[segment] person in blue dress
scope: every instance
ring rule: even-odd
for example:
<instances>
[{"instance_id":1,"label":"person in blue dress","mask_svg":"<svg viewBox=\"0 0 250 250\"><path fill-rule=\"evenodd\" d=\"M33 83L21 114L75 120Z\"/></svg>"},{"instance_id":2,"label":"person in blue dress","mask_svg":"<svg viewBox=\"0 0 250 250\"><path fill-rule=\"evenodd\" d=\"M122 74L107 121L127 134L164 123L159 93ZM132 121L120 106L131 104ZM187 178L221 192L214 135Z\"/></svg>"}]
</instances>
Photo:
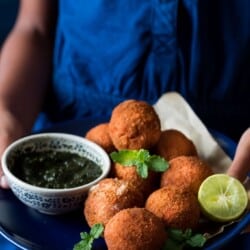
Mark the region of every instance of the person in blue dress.
<instances>
[{"instance_id":1,"label":"person in blue dress","mask_svg":"<svg viewBox=\"0 0 250 250\"><path fill-rule=\"evenodd\" d=\"M247 164L250 160L250 133L249 129L250 85L250 20L248 0L180 0L118 0L62 0L58 1L44 0L22 0L16 22L1 50L0 63L0 153L14 140L29 133L34 128L44 128L60 122L91 117L108 116L117 103L127 99L139 99L154 104L161 95L169 91L177 91L182 94L207 127L214 128L237 140L244 134L241 140L234 161L228 172L241 180L245 178L249 168ZM1 171L0 187L8 186Z\"/></svg>"}]
</instances>

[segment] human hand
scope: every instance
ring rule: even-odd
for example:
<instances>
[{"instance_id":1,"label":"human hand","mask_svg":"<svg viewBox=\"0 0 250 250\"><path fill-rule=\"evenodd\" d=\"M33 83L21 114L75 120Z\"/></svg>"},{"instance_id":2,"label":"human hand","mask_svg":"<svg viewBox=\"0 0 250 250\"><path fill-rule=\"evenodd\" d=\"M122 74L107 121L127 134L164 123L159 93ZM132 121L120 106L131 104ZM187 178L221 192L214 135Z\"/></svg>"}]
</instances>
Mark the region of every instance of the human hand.
<instances>
[{"instance_id":1,"label":"human hand","mask_svg":"<svg viewBox=\"0 0 250 250\"><path fill-rule=\"evenodd\" d=\"M0 155L1 157L3 153L6 148L14 139L14 137L12 140L12 136L7 133L5 129L0 126ZM0 188L4 188L5 189L9 188L8 182L7 181L3 173L1 163L0 164Z\"/></svg>"},{"instance_id":2,"label":"human hand","mask_svg":"<svg viewBox=\"0 0 250 250\"><path fill-rule=\"evenodd\" d=\"M235 156L231 165L229 168L227 173L232 176L236 177L238 179L243 182L246 178L248 174L250 171L250 128L248 128L243 134L241 137L236 150Z\"/></svg>"},{"instance_id":3,"label":"human hand","mask_svg":"<svg viewBox=\"0 0 250 250\"><path fill-rule=\"evenodd\" d=\"M17 119L9 112L7 111L0 111L0 158L7 146L15 140L24 135L25 135L25 133ZM5 177L2 170L1 163L0 166L0 188L5 188L5 189L9 188L9 186Z\"/></svg>"}]
</instances>

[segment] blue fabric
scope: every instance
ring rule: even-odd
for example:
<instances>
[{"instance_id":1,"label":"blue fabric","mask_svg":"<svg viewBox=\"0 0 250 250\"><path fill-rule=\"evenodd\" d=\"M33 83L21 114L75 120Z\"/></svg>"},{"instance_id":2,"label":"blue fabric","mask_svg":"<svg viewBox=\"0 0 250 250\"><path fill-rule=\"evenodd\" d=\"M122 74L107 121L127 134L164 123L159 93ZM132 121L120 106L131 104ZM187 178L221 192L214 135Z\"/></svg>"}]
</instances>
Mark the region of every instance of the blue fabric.
<instances>
[{"instance_id":1,"label":"blue fabric","mask_svg":"<svg viewBox=\"0 0 250 250\"><path fill-rule=\"evenodd\" d=\"M250 8L248 0L155 0L148 1L142 0L91 0L61 0L59 6L59 16L55 47L54 64L55 73L50 92L50 100L47 104L47 110L45 121L57 122L64 120L70 120L90 116L109 114L114 106L122 100L130 98L143 99L153 104L164 92L175 90L183 95L206 125L222 132L235 139L250 125L249 106L250 80Z\"/></svg>"},{"instance_id":2,"label":"blue fabric","mask_svg":"<svg viewBox=\"0 0 250 250\"><path fill-rule=\"evenodd\" d=\"M45 112L41 115L37 126L44 126L65 120L78 119L88 116L96 116L109 114L114 106L121 101L128 98L144 99L153 104L163 93L173 90L179 91L188 101L207 126L214 128L236 139L244 129L250 125L249 106L250 80L250 4L249 0L110 0L61 0L59 5L60 11L56 36L54 63L55 72L50 91L50 100L46 103ZM236 238L226 249L249 249L250 245L249 234L244 234ZM7 18L15 16L16 7L11 13L6 11L1 16L0 28L2 41L13 23L13 19L5 27ZM14 250L18 248L6 240L0 234L0 250ZM6 6L7 1L1 0L1 6Z\"/></svg>"}]
</instances>

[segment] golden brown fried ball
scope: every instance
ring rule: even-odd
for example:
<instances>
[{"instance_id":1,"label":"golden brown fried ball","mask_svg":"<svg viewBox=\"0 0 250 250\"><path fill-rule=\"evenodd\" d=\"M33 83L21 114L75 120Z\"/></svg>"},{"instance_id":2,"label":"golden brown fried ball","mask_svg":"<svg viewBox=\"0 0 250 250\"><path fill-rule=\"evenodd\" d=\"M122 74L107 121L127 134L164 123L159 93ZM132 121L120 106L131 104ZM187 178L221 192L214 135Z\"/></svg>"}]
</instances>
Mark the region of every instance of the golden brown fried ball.
<instances>
[{"instance_id":1,"label":"golden brown fried ball","mask_svg":"<svg viewBox=\"0 0 250 250\"><path fill-rule=\"evenodd\" d=\"M84 206L84 215L87 222L90 227L97 223L105 225L116 213L125 208L134 207L136 206L141 207L144 205L143 195L135 189L130 183L124 180L120 180L116 178L107 178L102 180L95 186L91 189L86 199Z\"/></svg>"},{"instance_id":2,"label":"golden brown fried ball","mask_svg":"<svg viewBox=\"0 0 250 250\"><path fill-rule=\"evenodd\" d=\"M129 208L121 211L116 214L107 224L104 231L104 238L106 243L109 250L147 250L162 249L167 238L167 234L164 227L164 223L156 216L144 208Z\"/></svg>"},{"instance_id":3,"label":"golden brown fried ball","mask_svg":"<svg viewBox=\"0 0 250 250\"><path fill-rule=\"evenodd\" d=\"M169 168L162 174L161 179L161 187L168 185L174 184L180 187L190 189L196 194L197 194L200 186L204 179L213 174L212 168L209 166L197 156L179 156L169 161Z\"/></svg>"},{"instance_id":4,"label":"golden brown fried ball","mask_svg":"<svg viewBox=\"0 0 250 250\"><path fill-rule=\"evenodd\" d=\"M167 227L175 228L183 230L189 228L193 229L197 227L199 222L200 214L200 209L197 197L193 192L185 189L180 188L174 184L170 186L166 186L155 191L149 196L146 202L145 208L153 213L164 221Z\"/></svg>"},{"instance_id":5,"label":"golden brown fried ball","mask_svg":"<svg viewBox=\"0 0 250 250\"><path fill-rule=\"evenodd\" d=\"M109 127L108 123L102 123L92 128L88 131L87 132L85 136L88 139L94 142L100 146L108 153L115 151L115 148L109 134Z\"/></svg>"},{"instance_id":6,"label":"golden brown fried ball","mask_svg":"<svg viewBox=\"0 0 250 250\"><path fill-rule=\"evenodd\" d=\"M168 161L176 157L183 155L188 155L186 156L193 155L198 155L197 152L196 148L194 144L190 139L186 137L186 135L179 131L174 129L168 129L163 131L162 130L160 138L157 143L154 149L155 153L163 157L164 158Z\"/></svg>"},{"instance_id":7,"label":"golden brown fried ball","mask_svg":"<svg viewBox=\"0 0 250 250\"><path fill-rule=\"evenodd\" d=\"M137 173L136 168L135 166L126 167L118 163L114 163L112 166L112 175L117 178L126 180L130 182L138 191L142 193L145 199L147 198L150 193L151 193L160 186L160 174L152 171L149 171L148 176L147 178L143 178Z\"/></svg>"},{"instance_id":8,"label":"golden brown fried ball","mask_svg":"<svg viewBox=\"0 0 250 250\"><path fill-rule=\"evenodd\" d=\"M109 124L109 128L110 136L115 146L118 150L123 149L149 149L156 144L161 134L160 123L159 117L151 105L143 101L131 100L127 100L117 105L113 110Z\"/></svg>"}]
</instances>

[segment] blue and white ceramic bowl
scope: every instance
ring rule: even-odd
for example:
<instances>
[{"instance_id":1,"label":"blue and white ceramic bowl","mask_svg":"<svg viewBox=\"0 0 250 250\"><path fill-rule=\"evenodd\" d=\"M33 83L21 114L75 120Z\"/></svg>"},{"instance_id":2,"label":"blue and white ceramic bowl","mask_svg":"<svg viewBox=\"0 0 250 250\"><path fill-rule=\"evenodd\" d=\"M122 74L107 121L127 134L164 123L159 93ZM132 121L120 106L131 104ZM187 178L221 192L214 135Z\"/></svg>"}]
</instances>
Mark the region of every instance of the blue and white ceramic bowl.
<instances>
[{"instance_id":1,"label":"blue and white ceramic bowl","mask_svg":"<svg viewBox=\"0 0 250 250\"><path fill-rule=\"evenodd\" d=\"M24 137L12 143L5 151L1 160L3 171L6 176L11 189L18 199L28 206L46 214L62 214L76 209L81 207L89 189L102 179L106 177L110 169L110 159L107 153L98 145L80 136L63 133L42 133ZM50 150L63 151L67 151L72 153L76 153L93 161L101 167L102 171L101 175L95 179L95 180L83 185L71 188L47 188L35 186L27 183L17 177L10 171L10 167L16 155L28 150L34 152L38 151L41 152Z\"/></svg>"}]
</instances>

